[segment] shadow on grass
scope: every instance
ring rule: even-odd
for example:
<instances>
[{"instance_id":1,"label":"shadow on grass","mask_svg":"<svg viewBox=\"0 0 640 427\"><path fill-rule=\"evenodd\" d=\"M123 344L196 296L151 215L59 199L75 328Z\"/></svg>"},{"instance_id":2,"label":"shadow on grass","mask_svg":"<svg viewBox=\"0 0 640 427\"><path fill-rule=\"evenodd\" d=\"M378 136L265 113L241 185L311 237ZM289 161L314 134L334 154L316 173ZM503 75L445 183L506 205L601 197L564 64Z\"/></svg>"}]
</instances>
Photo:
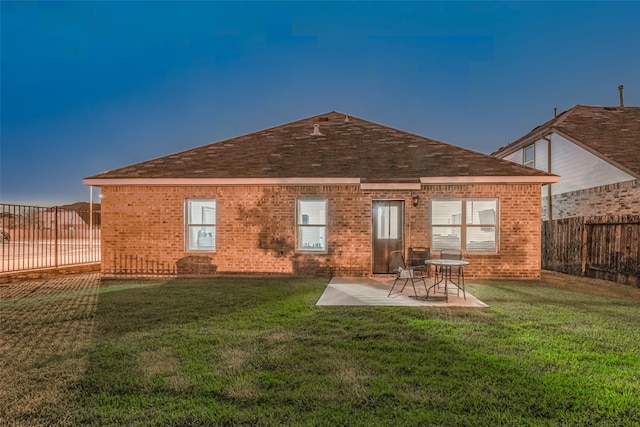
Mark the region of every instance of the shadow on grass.
<instances>
[{"instance_id":1,"label":"shadow on grass","mask_svg":"<svg viewBox=\"0 0 640 427\"><path fill-rule=\"evenodd\" d=\"M90 292L76 283L54 289L41 284L37 294L22 294L26 302L15 296L10 304L0 305L1 315L12 314L2 334L16 344L24 340L24 347L0 349L11 362L2 367L14 391L0 390L11 407L0 413L0 421L20 425L541 425L632 424L640 422L639 350L635 339L638 309L624 300L530 284L475 284L473 290L492 303L488 310L419 307L314 306L326 284L326 279L274 278L258 279L224 278L157 281L94 281Z\"/></svg>"},{"instance_id":2,"label":"shadow on grass","mask_svg":"<svg viewBox=\"0 0 640 427\"><path fill-rule=\"evenodd\" d=\"M313 290L322 289L327 279L316 279L306 286L296 286L300 279L284 278L247 279L243 278L217 278L215 279L178 279L160 282L148 281L103 281L101 288L110 291L101 293L98 305L98 332L101 337L106 338L133 332L149 333L157 329L164 329L204 320L220 320L236 312L265 305L277 305L279 301L301 292L309 292L309 285ZM111 290L127 290L116 293Z\"/></svg>"}]
</instances>

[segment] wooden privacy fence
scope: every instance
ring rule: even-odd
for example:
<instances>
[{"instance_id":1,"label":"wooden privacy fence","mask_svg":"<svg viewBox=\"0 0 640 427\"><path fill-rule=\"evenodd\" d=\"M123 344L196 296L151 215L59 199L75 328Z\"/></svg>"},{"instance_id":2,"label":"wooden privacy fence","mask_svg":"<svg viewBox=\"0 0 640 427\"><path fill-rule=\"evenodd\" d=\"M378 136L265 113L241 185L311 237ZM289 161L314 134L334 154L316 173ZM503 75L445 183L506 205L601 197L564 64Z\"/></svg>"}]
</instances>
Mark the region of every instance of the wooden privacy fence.
<instances>
[{"instance_id":1,"label":"wooden privacy fence","mask_svg":"<svg viewBox=\"0 0 640 427\"><path fill-rule=\"evenodd\" d=\"M602 279L640 287L640 215L616 215L614 216L584 217L568 218L543 222L542 231L542 268L575 275Z\"/></svg>"}]
</instances>

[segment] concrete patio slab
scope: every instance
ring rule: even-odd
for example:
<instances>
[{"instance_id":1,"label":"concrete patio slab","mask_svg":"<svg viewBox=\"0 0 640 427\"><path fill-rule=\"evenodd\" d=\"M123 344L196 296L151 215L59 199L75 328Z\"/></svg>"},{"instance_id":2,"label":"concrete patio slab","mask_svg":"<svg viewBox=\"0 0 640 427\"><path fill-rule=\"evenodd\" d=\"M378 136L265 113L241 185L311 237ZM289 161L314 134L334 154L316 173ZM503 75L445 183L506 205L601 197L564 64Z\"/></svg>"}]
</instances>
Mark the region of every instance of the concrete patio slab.
<instances>
[{"instance_id":1,"label":"concrete patio slab","mask_svg":"<svg viewBox=\"0 0 640 427\"><path fill-rule=\"evenodd\" d=\"M385 276L383 277L333 277L315 305L329 305L384 306L410 306L467 307L487 308L488 306L467 291L465 300L461 293L459 297L455 285L449 285L448 301L441 301L425 300L426 290L422 285L416 287L418 298L414 294L413 288L409 282L402 293L393 293L390 297L388 294L395 279ZM440 297L444 295L441 287L436 296ZM432 283L428 281L426 285L430 286ZM430 297L434 294L430 291ZM401 286L395 288L401 289Z\"/></svg>"}]
</instances>

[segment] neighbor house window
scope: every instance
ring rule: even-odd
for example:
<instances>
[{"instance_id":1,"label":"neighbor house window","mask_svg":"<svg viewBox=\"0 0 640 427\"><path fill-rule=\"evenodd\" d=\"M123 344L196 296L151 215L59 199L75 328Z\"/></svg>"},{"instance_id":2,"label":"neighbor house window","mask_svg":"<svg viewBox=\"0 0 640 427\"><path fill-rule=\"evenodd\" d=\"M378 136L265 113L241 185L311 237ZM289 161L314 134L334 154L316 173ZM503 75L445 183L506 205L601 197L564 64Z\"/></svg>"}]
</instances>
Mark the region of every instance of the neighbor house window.
<instances>
[{"instance_id":1,"label":"neighbor house window","mask_svg":"<svg viewBox=\"0 0 640 427\"><path fill-rule=\"evenodd\" d=\"M523 153L523 165L530 167L535 167L535 148L533 144L524 148Z\"/></svg>"},{"instance_id":2,"label":"neighbor house window","mask_svg":"<svg viewBox=\"0 0 640 427\"><path fill-rule=\"evenodd\" d=\"M297 251L325 252L327 249L326 239L327 221L327 200L298 200L297 205L296 223L297 235Z\"/></svg>"},{"instance_id":3,"label":"neighbor house window","mask_svg":"<svg viewBox=\"0 0 640 427\"><path fill-rule=\"evenodd\" d=\"M186 246L188 251L213 251L216 247L216 201L211 199L192 199L186 201Z\"/></svg>"},{"instance_id":4,"label":"neighbor house window","mask_svg":"<svg viewBox=\"0 0 640 427\"><path fill-rule=\"evenodd\" d=\"M431 213L432 233L432 249L455 249L467 252L495 252L497 247L497 200L491 199L466 199L462 200L433 200Z\"/></svg>"}]
</instances>

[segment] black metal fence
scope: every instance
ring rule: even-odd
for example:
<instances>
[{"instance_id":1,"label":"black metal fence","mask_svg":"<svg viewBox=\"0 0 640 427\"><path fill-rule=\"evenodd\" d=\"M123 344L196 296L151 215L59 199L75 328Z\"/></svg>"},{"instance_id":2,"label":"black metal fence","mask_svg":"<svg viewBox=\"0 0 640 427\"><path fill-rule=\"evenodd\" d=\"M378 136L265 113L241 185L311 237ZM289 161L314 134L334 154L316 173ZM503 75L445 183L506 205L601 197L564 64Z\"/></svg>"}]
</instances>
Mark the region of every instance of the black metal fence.
<instances>
[{"instance_id":1,"label":"black metal fence","mask_svg":"<svg viewBox=\"0 0 640 427\"><path fill-rule=\"evenodd\" d=\"M100 262L100 210L93 210L93 205L87 204L87 209L74 209L54 207L50 208L18 205L0 204L0 273L6 272L32 270Z\"/></svg>"}]
</instances>

